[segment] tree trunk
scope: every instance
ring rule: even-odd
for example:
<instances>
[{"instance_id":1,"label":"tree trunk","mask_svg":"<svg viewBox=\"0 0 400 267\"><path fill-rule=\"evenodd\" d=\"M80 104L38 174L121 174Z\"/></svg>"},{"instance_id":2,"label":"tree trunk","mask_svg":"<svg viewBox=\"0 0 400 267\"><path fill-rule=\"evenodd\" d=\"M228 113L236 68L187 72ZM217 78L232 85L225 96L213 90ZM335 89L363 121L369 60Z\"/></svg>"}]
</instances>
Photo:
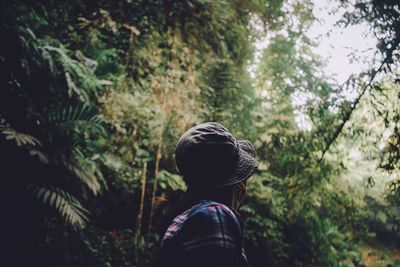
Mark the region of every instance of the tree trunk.
<instances>
[{"instance_id":1,"label":"tree trunk","mask_svg":"<svg viewBox=\"0 0 400 267\"><path fill-rule=\"evenodd\" d=\"M141 193L140 198L139 209L136 222L135 241L135 260L137 264L138 262L138 251L139 243L141 235L142 215L143 215L144 201L146 185L146 181L147 177L146 175L147 171L147 162L145 161L143 165L142 175L141 184Z\"/></svg>"},{"instance_id":2,"label":"tree trunk","mask_svg":"<svg viewBox=\"0 0 400 267\"><path fill-rule=\"evenodd\" d=\"M159 164L162 156L161 154L161 150L163 141L162 136L162 132L161 132L158 144L156 155L155 167L154 174L154 178L152 190L151 204L150 209L149 229L149 231L150 233L152 229L153 217L154 211L154 207L157 189L157 178L159 170Z\"/></svg>"}]
</instances>

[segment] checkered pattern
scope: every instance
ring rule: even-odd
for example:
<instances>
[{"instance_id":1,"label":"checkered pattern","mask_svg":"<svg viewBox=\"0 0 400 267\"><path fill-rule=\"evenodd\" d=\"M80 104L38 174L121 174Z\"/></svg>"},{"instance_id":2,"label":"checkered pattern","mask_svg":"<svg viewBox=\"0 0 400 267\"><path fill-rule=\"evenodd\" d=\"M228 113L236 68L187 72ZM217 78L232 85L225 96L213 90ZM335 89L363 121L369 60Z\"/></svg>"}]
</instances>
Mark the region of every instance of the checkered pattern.
<instances>
[{"instance_id":1,"label":"checkered pattern","mask_svg":"<svg viewBox=\"0 0 400 267\"><path fill-rule=\"evenodd\" d=\"M192 267L203 266L209 267L218 266L228 266L232 267L247 266L247 261L244 252L242 242L243 236L241 223L235 213L225 205L216 202L203 200L197 203L192 207L180 215L175 218L168 228L162 239L155 266L159 267L164 266L172 267L181 266L188 266Z\"/></svg>"}]
</instances>

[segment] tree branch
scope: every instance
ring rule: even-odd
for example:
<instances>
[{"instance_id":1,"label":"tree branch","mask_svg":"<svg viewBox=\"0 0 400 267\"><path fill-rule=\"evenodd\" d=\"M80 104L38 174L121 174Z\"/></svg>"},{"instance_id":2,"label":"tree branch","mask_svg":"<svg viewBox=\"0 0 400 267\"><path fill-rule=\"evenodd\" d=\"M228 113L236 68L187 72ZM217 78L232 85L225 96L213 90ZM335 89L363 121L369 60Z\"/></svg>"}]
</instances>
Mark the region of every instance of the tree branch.
<instances>
[{"instance_id":1,"label":"tree branch","mask_svg":"<svg viewBox=\"0 0 400 267\"><path fill-rule=\"evenodd\" d=\"M392 55L395 49L396 49L400 42L400 38L397 38L396 42L388 52L385 58L379 67L379 68L374 71L371 76L369 80L364 87L364 88L359 95L352 104L350 110L344 115L342 123L337 127L331 139L329 139L325 148L323 151L322 155L318 162L319 163L322 161L326 153L327 153L331 146L339 136L347 122L349 121L353 112L359 103L361 99L364 95L366 93L367 89L371 87L372 83L376 76L389 61L392 57Z\"/></svg>"}]
</instances>

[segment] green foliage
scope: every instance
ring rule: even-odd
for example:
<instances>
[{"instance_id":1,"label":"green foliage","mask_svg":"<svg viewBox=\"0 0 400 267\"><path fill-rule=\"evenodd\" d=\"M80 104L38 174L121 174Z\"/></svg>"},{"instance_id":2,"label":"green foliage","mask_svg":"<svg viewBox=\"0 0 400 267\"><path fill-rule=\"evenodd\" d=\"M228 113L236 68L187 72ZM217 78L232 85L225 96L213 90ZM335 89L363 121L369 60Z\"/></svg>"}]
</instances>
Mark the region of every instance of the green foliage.
<instances>
[{"instance_id":1,"label":"green foliage","mask_svg":"<svg viewBox=\"0 0 400 267\"><path fill-rule=\"evenodd\" d=\"M364 238L368 233L368 227L365 222L369 219L369 214L365 203L360 203L357 199L349 197L347 191L342 191L339 189L334 187L329 190L324 190L323 197L321 197L320 205L321 205L320 213L322 217L327 218L335 225L338 227L338 230L342 231L349 228L352 232L353 238L355 240Z\"/></svg>"},{"instance_id":2,"label":"green foliage","mask_svg":"<svg viewBox=\"0 0 400 267\"><path fill-rule=\"evenodd\" d=\"M79 228L83 228L86 224L88 220L86 214L89 212L83 208L78 200L68 193L59 188L52 187L48 188L33 185L29 187L29 189L35 197L45 205L57 210L64 219L67 222Z\"/></svg>"},{"instance_id":3,"label":"green foliage","mask_svg":"<svg viewBox=\"0 0 400 267\"><path fill-rule=\"evenodd\" d=\"M71 106L67 107L65 106L58 108L60 109L48 111L47 116L48 116L47 121L54 124L59 123L64 123L72 121L75 123L79 121L92 122L101 124L102 120L98 113L100 113L94 107L90 107L87 103L83 103L76 106Z\"/></svg>"},{"instance_id":4,"label":"green foliage","mask_svg":"<svg viewBox=\"0 0 400 267\"><path fill-rule=\"evenodd\" d=\"M400 96L398 88L399 84L399 75L398 70L400 35L400 13L399 4L395 1L372 1L367 0L357 2L354 8L348 9L340 23L344 26L358 23L367 22L370 28L370 33L374 35L378 41L377 48L382 57L380 67L372 71L373 78L377 73L386 73L385 78L378 82L374 82L371 86L372 97L369 102L373 109L374 120L379 121L381 128L386 128L385 131L391 133L389 137L383 137L383 129L378 138L383 139L386 144L385 148L380 153L380 167L390 173L397 173L398 169L400 140L399 137L399 118L400 106L399 102ZM390 194L398 197L399 193L399 181L397 178L396 181L392 181L390 187L391 187ZM349 5L349 1L341 1L344 8ZM393 197L388 197L393 200Z\"/></svg>"},{"instance_id":5,"label":"green foliage","mask_svg":"<svg viewBox=\"0 0 400 267\"><path fill-rule=\"evenodd\" d=\"M241 210L245 218L246 233L245 237L247 250L251 253L249 255L251 266L260 266L266 262L278 266L346 266L351 263L358 264L361 260L361 255L357 245L353 244L354 240L349 229L363 225L363 220L368 217L359 215L361 209L356 207L351 210L334 202L334 193L326 192L321 195L321 202L316 202L312 199L302 199L298 196L292 201L286 197L286 183L279 180L275 177L270 176L269 178L256 177L250 180L248 200ZM294 203L299 203L301 207L299 211L295 211ZM351 221L343 221L344 218ZM357 228L357 232L362 230ZM341 218L334 216L342 216Z\"/></svg>"},{"instance_id":6,"label":"green foliage","mask_svg":"<svg viewBox=\"0 0 400 267\"><path fill-rule=\"evenodd\" d=\"M95 266L107 267L112 266L131 266L134 259L134 249L132 241L134 237L133 231L128 229L125 230L105 231L93 226L89 225L84 229L77 231L66 228L56 220L52 219L47 219L45 223L46 229L40 229L45 231L44 235L46 236L45 242L38 242L35 247L30 248L40 251L46 255L46 261L47 266Z\"/></svg>"},{"instance_id":7,"label":"green foliage","mask_svg":"<svg viewBox=\"0 0 400 267\"><path fill-rule=\"evenodd\" d=\"M56 47L46 44L40 47L43 58L43 60L47 61L51 72L57 72L55 69L57 65L64 73L68 88L67 92L69 97L77 97L81 101L89 101L89 93L95 94L99 89L101 84L93 75L90 69L80 62L70 58L63 47ZM51 43L54 40L50 40ZM48 42L47 40L44 42Z\"/></svg>"},{"instance_id":8,"label":"green foliage","mask_svg":"<svg viewBox=\"0 0 400 267\"><path fill-rule=\"evenodd\" d=\"M399 58L399 54L395 52L398 48L400 41L399 37L400 35L400 21L399 17L400 13L399 7L399 3L395 1L387 1L389 0L379 1L364 0L356 3L354 7L345 13L341 23L345 25L352 24L356 24L364 21L368 22L372 32L377 38L379 42L377 47L384 56L388 57L387 62L390 66L393 62L395 66ZM344 6L349 5L348 1L342 0Z\"/></svg>"},{"instance_id":9,"label":"green foliage","mask_svg":"<svg viewBox=\"0 0 400 267\"><path fill-rule=\"evenodd\" d=\"M2 54L3 62L3 67L13 63L14 57L19 57L23 64L10 66L8 71L5 75L7 84L2 93L1 118L1 130L2 136L1 143L5 148L2 152L1 158L5 162L11 162L4 170L7 175L17 180L20 188L14 188L15 182L9 180L10 186L13 190L23 190L29 187L33 197L46 206L58 211L59 215L67 222L78 227L84 227L87 221L88 212L83 208L81 202L85 197L76 198L72 195L79 195L86 191L82 184L94 195L98 194L106 184L99 169L95 154L99 148L91 141L105 134L104 124L98 110L89 102L92 94L96 93L99 86L99 82L85 65L69 56L69 51L52 38L37 38L30 29L22 27L24 22L19 24L10 26L6 30L11 33L7 45L14 45L17 49L11 54ZM22 168L18 170L14 166L13 161L21 164ZM25 90L25 86L31 88L36 90ZM17 107L18 113L14 112Z\"/></svg>"},{"instance_id":10,"label":"green foliage","mask_svg":"<svg viewBox=\"0 0 400 267\"><path fill-rule=\"evenodd\" d=\"M369 173L373 166L379 166L387 175L397 175L399 167L399 92L395 73L386 81L375 83L368 98L360 102L361 109L326 157L322 156L346 113L354 107L342 94L345 87L339 88L322 70L323 60L311 50L315 44L305 34L314 21L311 1L284 1L280 0L246 1L113 1L101 0L93 4L83 1L40 1L9 1L0 12L0 28L4 34L0 52L0 67L3 77L0 81L0 158L4 187L10 199L20 198L25 211L31 211L32 229L39 234L28 242L27 265L55 266L142 266L148 263L151 247L160 238L151 225L152 195L171 196L171 200L177 200L186 188L174 165L175 144L186 129L203 121L219 121L240 138L253 140L260 165L259 171L249 182L249 195L241 210L244 218L247 255L252 266L359 266L362 258L357 244L375 235L380 238L391 234L395 243L399 230L399 214L396 208L400 190L398 179L392 179L385 202L363 198L357 193L369 191L340 187L343 177L366 179L365 172L379 185L378 172ZM388 58L384 70L396 67L398 31L397 4L361 0L352 14L346 14L344 20L351 24L366 19L378 34L384 34L379 49ZM353 170L348 154L353 146L358 146L365 157ZM253 47L254 41L263 36L269 36L268 44L262 52ZM357 86L358 80L349 80L348 86ZM366 142L355 142L361 135ZM359 170L369 164L368 170ZM154 180L158 186L152 190Z\"/></svg>"},{"instance_id":11,"label":"green foliage","mask_svg":"<svg viewBox=\"0 0 400 267\"><path fill-rule=\"evenodd\" d=\"M361 257L357 247L353 245L349 237L344 233L338 230L336 226L331 223L329 219L322 218L312 211L303 211L295 224L291 226L289 232L291 232L290 237L300 241L291 249L294 255L299 255L299 258L295 259L293 264L302 266L305 262L315 266L346 266L351 263L356 264L360 263Z\"/></svg>"},{"instance_id":12,"label":"green foliage","mask_svg":"<svg viewBox=\"0 0 400 267\"><path fill-rule=\"evenodd\" d=\"M286 250L288 246L284 239L285 235L284 230L285 217L287 212L287 204L283 195L277 190L265 185L269 180L261 177L255 177L250 180L249 189L249 196L245 203L240 209L245 219L244 223L246 228L245 235L245 243L249 256L250 264L254 267L267 262L271 264L279 266L287 263L288 255Z\"/></svg>"},{"instance_id":13,"label":"green foliage","mask_svg":"<svg viewBox=\"0 0 400 267\"><path fill-rule=\"evenodd\" d=\"M9 127L6 123L6 121L2 118L0 122L0 128L1 134L5 135L5 140L13 140L16 144L18 146L32 146L32 147L41 145L40 141L34 137L28 134L23 134L25 133L18 132L14 129Z\"/></svg>"},{"instance_id":14,"label":"green foliage","mask_svg":"<svg viewBox=\"0 0 400 267\"><path fill-rule=\"evenodd\" d=\"M186 187L185 183L180 175L173 174L163 170L159 172L157 178L160 188L166 191L185 191Z\"/></svg>"}]
</instances>

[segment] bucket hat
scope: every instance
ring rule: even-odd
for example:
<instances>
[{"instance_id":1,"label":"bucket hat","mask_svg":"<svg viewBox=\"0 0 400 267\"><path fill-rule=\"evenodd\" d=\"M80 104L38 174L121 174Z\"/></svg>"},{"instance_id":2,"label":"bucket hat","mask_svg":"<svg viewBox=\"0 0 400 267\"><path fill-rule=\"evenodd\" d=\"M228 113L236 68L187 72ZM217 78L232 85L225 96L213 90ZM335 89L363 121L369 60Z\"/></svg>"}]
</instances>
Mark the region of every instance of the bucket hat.
<instances>
[{"instance_id":1,"label":"bucket hat","mask_svg":"<svg viewBox=\"0 0 400 267\"><path fill-rule=\"evenodd\" d=\"M176 147L175 156L177 167L188 187L194 189L205 189L233 185L249 178L258 167L258 163L255 158L255 149L249 140L237 140L225 127L218 123L214 122L207 122L196 126L188 130L180 139Z\"/></svg>"}]
</instances>

